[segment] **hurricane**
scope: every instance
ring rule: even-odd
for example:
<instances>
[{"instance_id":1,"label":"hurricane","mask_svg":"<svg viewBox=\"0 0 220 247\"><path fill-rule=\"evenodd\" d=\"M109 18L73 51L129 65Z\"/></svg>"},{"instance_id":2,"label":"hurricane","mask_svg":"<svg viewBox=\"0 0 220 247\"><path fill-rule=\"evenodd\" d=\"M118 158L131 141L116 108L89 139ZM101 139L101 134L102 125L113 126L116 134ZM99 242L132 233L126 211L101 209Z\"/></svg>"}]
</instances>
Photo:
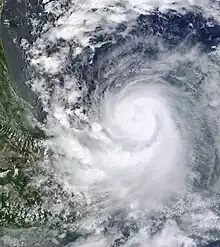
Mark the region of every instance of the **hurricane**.
<instances>
[{"instance_id":1,"label":"hurricane","mask_svg":"<svg viewBox=\"0 0 220 247\"><path fill-rule=\"evenodd\" d=\"M47 137L41 140L41 157L35 165L37 170L31 177L30 183L43 192L43 208L51 212L43 225L15 231L6 228L0 240L3 246L77 247L193 247L218 246L220 240L219 179L220 131L219 127L220 111L220 8L219 1L159 1L139 0L133 1L97 0L52 0L32 1L19 1L15 4L7 0L3 12L3 28L9 30L24 62L23 70L25 90L35 97L37 105L22 90L21 95L31 106L33 113ZM12 14L16 24L16 32L10 21Z\"/></svg>"}]
</instances>

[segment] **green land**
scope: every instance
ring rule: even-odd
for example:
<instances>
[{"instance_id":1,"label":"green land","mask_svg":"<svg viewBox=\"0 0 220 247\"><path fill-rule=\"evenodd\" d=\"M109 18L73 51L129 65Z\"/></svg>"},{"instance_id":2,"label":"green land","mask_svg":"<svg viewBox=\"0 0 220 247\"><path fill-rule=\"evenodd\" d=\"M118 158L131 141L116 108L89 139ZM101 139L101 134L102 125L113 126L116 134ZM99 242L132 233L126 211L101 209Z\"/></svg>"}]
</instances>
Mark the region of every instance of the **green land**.
<instances>
[{"instance_id":1,"label":"green land","mask_svg":"<svg viewBox=\"0 0 220 247\"><path fill-rule=\"evenodd\" d=\"M4 49L1 39L0 42L0 123L0 228L20 228L36 226L46 221L49 214L44 210L42 210L42 198L40 194L39 188L31 183L31 178L38 172L36 164L42 155L42 150L40 147L40 143L44 136L43 132L35 122L33 117L31 116L28 104L18 97L11 86L9 78L9 72L4 53ZM0 4L0 8L2 9L2 4Z\"/></svg>"}]
</instances>

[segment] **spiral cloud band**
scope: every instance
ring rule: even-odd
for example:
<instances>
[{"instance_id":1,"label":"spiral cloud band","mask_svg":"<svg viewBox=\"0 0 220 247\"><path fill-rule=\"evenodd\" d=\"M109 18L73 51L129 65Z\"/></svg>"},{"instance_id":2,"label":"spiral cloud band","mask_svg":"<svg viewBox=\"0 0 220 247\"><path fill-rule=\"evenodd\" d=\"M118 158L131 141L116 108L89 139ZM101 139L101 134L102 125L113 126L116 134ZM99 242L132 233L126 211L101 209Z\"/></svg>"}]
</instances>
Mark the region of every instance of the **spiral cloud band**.
<instances>
[{"instance_id":1,"label":"spiral cloud band","mask_svg":"<svg viewBox=\"0 0 220 247\"><path fill-rule=\"evenodd\" d=\"M184 142L181 142L181 135L175 122L175 109L173 109L174 97L172 90L169 90L169 86L162 83L158 83L140 82L136 81L127 85L122 89L115 93L106 93L102 102L100 119L103 130L110 142L107 147L104 146L104 152L101 156L109 155L110 160L102 156L103 163L103 168L108 175L117 176L113 179L121 180L121 183L125 182L124 186L128 189L128 193L139 184L142 189L138 188L138 193L142 193L146 195L147 190L151 194L153 189L158 194L162 195L165 191L161 193L161 189L168 186L171 191L177 189L177 184L183 182L187 167L183 169L183 165L181 160L185 149ZM102 162L98 160L97 163ZM134 190L132 192L134 197Z\"/></svg>"},{"instance_id":2,"label":"spiral cloud band","mask_svg":"<svg viewBox=\"0 0 220 247\"><path fill-rule=\"evenodd\" d=\"M101 232L94 239L100 243L96 246L118 246L111 245L116 237L120 238L120 230L116 235L111 232L112 216L116 217L116 222L128 221L130 226L134 220L138 228L145 230L154 226L150 226L152 212L165 212L166 217L184 217L178 221L179 226L171 224L164 225L166 221L163 217L164 234L168 234L167 229L183 229L187 232L190 224L185 224L189 219L185 214L190 207L196 210L197 204L193 205L196 196L214 189L213 185L218 182L218 141L215 135L217 128L216 121L218 114L209 96L214 93L206 90L216 82L216 78L207 72L211 68L217 68L216 61L201 51L200 47L169 47L161 40L149 36L145 39L136 36L119 44L107 45L96 50L93 59L93 63L85 63L84 57L88 54L80 54L74 63L73 70L74 76L61 86L56 86L53 98L51 111L48 115L47 129L53 138L46 143L53 153L52 160L55 173L71 192L82 194L78 199L74 197L75 208L79 209L79 218L74 224L73 231L94 234L97 230ZM152 246L152 233L144 233L144 240L137 236L139 244L144 243L148 246ZM183 239L182 232L178 235L179 246L189 238ZM84 238L75 243L69 246L84 246ZM108 228L106 236L103 232L103 224ZM72 95L77 92L76 102L72 100ZM201 220L198 218L199 223L193 227L200 227ZM189 203L185 204L183 198L188 198ZM169 246L176 246L174 240ZM93 244L93 236L88 242ZM128 241L126 246L134 246Z\"/></svg>"}]
</instances>

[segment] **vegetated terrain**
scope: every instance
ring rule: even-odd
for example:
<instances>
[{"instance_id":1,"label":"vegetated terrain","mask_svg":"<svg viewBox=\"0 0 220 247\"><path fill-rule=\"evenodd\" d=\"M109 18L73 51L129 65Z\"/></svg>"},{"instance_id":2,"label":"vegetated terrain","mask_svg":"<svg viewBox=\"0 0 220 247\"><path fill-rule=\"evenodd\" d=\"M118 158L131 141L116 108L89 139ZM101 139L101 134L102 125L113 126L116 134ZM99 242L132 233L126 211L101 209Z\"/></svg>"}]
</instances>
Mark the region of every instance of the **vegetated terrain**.
<instances>
[{"instance_id":1,"label":"vegetated terrain","mask_svg":"<svg viewBox=\"0 0 220 247\"><path fill-rule=\"evenodd\" d=\"M10 84L8 68L4 53L4 49L1 39L0 42L0 227L3 228L8 227L13 228L34 226L45 221L47 214L42 208L42 199L38 188L29 182L36 171L36 162L42 155L42 150L39 144L44 136L43 132L32 116L29 109L29 105L17 96ZM2 10L2 0L0 6Z\"/></svg>"}]
</instances>

